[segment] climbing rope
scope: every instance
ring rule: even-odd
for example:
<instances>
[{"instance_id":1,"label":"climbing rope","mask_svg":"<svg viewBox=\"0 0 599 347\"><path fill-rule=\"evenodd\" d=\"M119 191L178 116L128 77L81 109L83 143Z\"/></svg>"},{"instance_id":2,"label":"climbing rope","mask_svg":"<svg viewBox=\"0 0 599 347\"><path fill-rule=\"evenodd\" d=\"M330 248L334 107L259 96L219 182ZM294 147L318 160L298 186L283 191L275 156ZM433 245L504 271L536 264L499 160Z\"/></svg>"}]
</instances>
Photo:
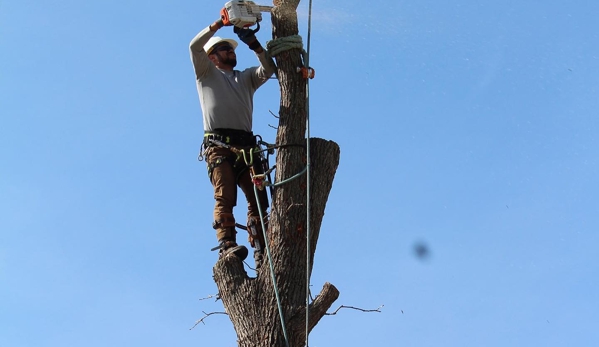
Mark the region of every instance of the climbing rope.
<instances>
[{"instance_id":1,"label":"climbing rope","mask_svg":"<svg viewBox=\"0 0 599 347\"><path fill-rule=\"evenodd\" d=\"M276 299L282 327L283 333L285 340L286 346L289 347L289 342L284 319L280 297L278 289L274 270L274 266L272 261L270 249L268 241L268 237L264 235L265 247L269 261L269 265ZM266 229L264 221L264 218L260 201L258 197L258 189L256 185L254 185L254 191L256 198L259 213L261 221L262 231L264 234Z\"/></svg>"},{"instance_id":2,"label":"climbing rope","mask_svg":"<svg viewBox=\"0 0 599 347\"><path fill-rule=\"evenodd\" d=\"M306 167L307 175L307 193L306 212L307 216L306 247L306 307L305 346L308 347L309 337L309 317L310 283L310 214L310 192L311 188L310 183L310 130L309 97L309 78L304 77L306 81L306 147L307 163ZM308 24L307 39L307 49L304 55L304 64L307 69L311 69L309 63L309 58L311 35L312 0L310 0L309 3ZM312 69L312 78L314 78Z\"/></svg>"}]
</instances>

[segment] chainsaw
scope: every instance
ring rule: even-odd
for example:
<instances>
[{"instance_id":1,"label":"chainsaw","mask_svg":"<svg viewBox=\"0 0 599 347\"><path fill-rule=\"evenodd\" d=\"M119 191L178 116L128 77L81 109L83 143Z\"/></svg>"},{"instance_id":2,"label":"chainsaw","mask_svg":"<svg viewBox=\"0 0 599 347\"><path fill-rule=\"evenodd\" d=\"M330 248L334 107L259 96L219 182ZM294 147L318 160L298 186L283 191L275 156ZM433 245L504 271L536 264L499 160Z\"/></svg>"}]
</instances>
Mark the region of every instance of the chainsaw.
<instances>
[{"instance_id":1,"label":"chainsaw","mask_svg":"<svg viewBox=\"0 0 599 347\"><path fill-rule=\"evenodd\" d=\"M226 23L228 22L239 28L246 28L259 23L262 19L262 12L270 12L273 6L264 6L258 5L252 1L242 0L233 0L226 3L224 7L221 11L221 18Z\"/></svg>"}]
</instances>

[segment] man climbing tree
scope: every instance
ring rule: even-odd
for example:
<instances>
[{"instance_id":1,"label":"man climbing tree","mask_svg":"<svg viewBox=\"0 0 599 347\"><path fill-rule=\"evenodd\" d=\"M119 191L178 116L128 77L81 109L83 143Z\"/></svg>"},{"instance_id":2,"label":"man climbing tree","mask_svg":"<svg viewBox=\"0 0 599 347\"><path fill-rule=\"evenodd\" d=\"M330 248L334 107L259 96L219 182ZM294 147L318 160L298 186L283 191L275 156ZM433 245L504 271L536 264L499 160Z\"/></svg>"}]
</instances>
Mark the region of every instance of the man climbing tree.
<instances>
[{"instance_id":1,"label":"man climbing tree","mask_svg":"<svg viewBox=\"0 0 599 347\"><path fill-rule=\"evenodd\" d=\"M273 39L268 45L268 52L276 59L281 95L276 143L277 153L269 224L265 232L266 259L254 278L248 277L240 257L230 256L221 257L215 265L213 271L220 298L237 334L238 345L245 347L297 347L307 345L309 333L325 314L327 310L340 294L333 285L326 283L319 294L312 300L309 290L314 255L326 204L339 161L339 148L336 143L316 138L306 138L308 114L308 78L313 70L308 66L309 52L304 51L302 41L299 34L296 10L300 0L276 0L271 13Z\"/></svg>"},{"instance_id":2,"label":"man climbing tree","mask_svg":"<svg viewBox=\"0 0 599 347\"><path fill-rule=\"evenodd\" d=\"M234 70L237 63L235 49L238 45L236 41L215 36L215 32L224 26L232 26L226 17L218 20L200 32L190 43L190 53L196 76L197 87L202 109L205 134L202 149L208 168L208 175L214 188L215 207L213 224L219 244L214 250L220 249L220 257L232 253L244 260L249 252L245 246L238 246L236 240L235 220L233 210L237 200L237 185L240 186L246 197L249 206L247 225L250 244L255 248L254 255L257 269L262 265L264 240L260 215L266 216L268 201L265 189L255 194L245 155L238 155L256 147L256 138L252 132L253 93L272 76L274 69L273 63L264 50L251 29L239 28L235 27L235 31L242 42L246 43L256 54L261 66L249 68L243 71ZM260 159L256 153L251 159L253 172L260 173Z\"/></svg>"}]
</instances>

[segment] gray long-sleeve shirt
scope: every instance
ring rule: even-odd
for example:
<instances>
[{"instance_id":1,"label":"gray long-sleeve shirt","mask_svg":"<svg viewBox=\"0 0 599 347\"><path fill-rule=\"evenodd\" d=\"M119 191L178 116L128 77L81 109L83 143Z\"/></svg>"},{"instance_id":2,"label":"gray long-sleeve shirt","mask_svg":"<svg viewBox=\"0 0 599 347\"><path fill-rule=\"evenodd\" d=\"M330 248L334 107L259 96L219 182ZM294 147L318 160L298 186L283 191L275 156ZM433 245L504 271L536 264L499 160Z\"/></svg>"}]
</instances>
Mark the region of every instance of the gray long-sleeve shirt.
<instances>
[{"instance_id":1,"label":"gray long-sleeve shirt","mask_svg":"<svg viewBox=\"0 0 599 347\"><path fill-rule=\"evenodd\" d=\"M260 66L248 68L243 71L236 70L228 71L218 69L208 57L203 47L214 34L208 26L192 39L190 46L191 59L195 70L197 87L203 115L204 131L210 131L217 129L233 129L251 132L252 128L253 96L255 91L271 77L274 72L274 64L271 59L267 58L265 51L256 54L260 62Z\"/></svg>"}]
</instances>

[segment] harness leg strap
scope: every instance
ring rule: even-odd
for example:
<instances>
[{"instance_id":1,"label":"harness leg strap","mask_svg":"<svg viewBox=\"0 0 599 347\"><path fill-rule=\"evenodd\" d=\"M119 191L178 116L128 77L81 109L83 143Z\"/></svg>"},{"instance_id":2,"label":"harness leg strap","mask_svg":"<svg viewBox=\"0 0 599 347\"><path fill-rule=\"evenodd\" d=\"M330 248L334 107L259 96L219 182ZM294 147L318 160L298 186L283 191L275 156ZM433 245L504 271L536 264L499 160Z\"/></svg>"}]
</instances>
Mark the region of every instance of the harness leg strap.
<instances>
[{"instance_id":1,"label":"harness leg strap","mask_svg":"<svg viewBox=\"0 0 599 347\"><path fill-rule=\"evenodd\" d=\"M213 221L213 227L217 232L217 238L219 241L224 239L227 240L234 241L236 240L235 219L232 213L222 213L217 220Z\"/></svg>"}]
</instances>

